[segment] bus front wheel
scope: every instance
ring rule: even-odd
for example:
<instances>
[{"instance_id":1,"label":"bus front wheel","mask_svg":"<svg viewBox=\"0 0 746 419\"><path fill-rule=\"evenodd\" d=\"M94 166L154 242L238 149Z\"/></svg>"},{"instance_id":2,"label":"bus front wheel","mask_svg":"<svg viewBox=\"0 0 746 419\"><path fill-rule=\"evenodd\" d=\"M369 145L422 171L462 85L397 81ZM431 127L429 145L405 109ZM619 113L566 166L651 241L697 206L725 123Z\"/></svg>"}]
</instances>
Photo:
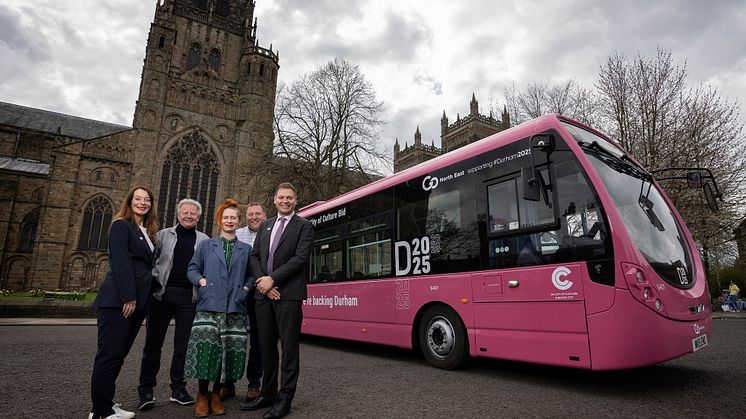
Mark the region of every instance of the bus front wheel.
<instances>
[{"instance_id":1,"label":"bus front wheel","mask_svg":"<svg viewBox=\"0 0 746 419\"><path fill-rule=\"evenodd\" d=\"M425 313L419 327L419 335L422 351L427 361L435 367L443 369L453 369L461 366L468 357L468 344L465 327L456 312L449 307L438 305L429 308Z\"/></svg>"}]
</instances>

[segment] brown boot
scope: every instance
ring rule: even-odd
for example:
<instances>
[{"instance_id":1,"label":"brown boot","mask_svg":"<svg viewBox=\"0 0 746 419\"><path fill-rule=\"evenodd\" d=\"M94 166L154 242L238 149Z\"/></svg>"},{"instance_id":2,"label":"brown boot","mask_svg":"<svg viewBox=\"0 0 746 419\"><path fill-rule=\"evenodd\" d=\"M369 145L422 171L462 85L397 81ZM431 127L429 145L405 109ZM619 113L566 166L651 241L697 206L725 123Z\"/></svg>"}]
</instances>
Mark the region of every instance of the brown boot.
<instances>
[{"instance_id":1,"label":"brown boot","mask_svg":"<svg viewBox=\"0 0 746 419\"><path fill-rule=\"evenodd\" d=\"M210 414L210 393L198 393L197 398L195 404L195 417L208 417Z\"/></svg>"},{"instance_id":2,"label":"brown boot","mask_svg":"<svg viewBox=\"0 0 746 419\"><path fill-rule=\"evenodd\" d=\"M210 401L209 410L211 414L216 415L221 415L225 414L225 409L223 405L219 393L210 393Z\"/></svg>"}]
</instances>

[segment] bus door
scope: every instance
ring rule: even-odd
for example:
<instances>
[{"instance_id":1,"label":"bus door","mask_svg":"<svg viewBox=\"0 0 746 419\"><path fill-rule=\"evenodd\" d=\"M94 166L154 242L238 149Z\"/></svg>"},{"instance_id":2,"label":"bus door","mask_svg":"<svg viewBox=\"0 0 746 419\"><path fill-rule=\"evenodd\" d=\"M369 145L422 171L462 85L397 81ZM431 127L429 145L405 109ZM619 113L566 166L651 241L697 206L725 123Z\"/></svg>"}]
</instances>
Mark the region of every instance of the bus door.
<instances>
[{"instance_id":1,"label":"bus door","mask_svg":"<svg viewBox=\"0 0 746 419\"><path fill-rule=\"evenodd\" d=\"M476 343L476 355L533 362L582 367L590 366L583 286L584 264L580 262L557 263L554 257L562 247L558 237L562 230L554 209L555 194L548 194L546 200L535 201L523 199L521 172L513 175L486 182L479 199L486 222L481 223L482 253L488 270L472 273L472 281ZM547 169L543 173L549 183Z\"/></svg>"}]
</instances>

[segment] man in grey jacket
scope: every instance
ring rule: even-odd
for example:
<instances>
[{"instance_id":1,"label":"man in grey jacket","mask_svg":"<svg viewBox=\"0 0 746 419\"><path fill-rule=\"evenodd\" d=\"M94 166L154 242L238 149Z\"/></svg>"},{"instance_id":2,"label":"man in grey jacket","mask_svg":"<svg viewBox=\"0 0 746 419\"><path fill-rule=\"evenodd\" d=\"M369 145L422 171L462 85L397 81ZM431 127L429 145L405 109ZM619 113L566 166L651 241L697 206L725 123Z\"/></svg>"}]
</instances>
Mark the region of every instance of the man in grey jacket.
<instances>
[{"instance_id":1,"label":"man in grey jacket","mask_svg":"<svg viewBox=\"0 0 746 419\"><path fill-rule=\"evenodd\" d=\"M152 408L155 400L153 391L160 366L161 351L170 322L175 319L174 347L170 370L171 388L170 401L183 405L194 404L194 398L187 392L184 377L184 368L188 342L192 325L196 311L193 295L193 286L187 279L187 269L197 246L201 241L208 239L207 235L195 229L203 210L200 203L190 199L183 199L177 205L178 225L158 231L156 238L155 265L153 272L154 279L160 284L160 289L152 294L150 305L150 311L147 318L146 335L138 387L139 400L138 409L142 411Z\"/></svg>"}]
</instances>

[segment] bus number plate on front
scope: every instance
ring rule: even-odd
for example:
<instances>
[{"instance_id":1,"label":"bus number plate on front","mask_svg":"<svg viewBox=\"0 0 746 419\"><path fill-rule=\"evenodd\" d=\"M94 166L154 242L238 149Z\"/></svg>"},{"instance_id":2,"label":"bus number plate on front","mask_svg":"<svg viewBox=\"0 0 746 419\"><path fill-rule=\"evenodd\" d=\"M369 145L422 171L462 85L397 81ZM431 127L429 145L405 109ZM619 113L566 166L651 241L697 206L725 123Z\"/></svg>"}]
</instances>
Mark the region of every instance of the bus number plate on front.
<instances>
[{"instance_id":1,"label":"bus number plate on front","mask_svg":"<svg viewBox=\"0 0 746 419\"><path fill-rule=\"evenodd\" d=\"M693 351L695 352L700 349L704 348L708 343L707 339L707 335L704 335L697 337L692 340Z\"/></svg>"}]
</instances>

